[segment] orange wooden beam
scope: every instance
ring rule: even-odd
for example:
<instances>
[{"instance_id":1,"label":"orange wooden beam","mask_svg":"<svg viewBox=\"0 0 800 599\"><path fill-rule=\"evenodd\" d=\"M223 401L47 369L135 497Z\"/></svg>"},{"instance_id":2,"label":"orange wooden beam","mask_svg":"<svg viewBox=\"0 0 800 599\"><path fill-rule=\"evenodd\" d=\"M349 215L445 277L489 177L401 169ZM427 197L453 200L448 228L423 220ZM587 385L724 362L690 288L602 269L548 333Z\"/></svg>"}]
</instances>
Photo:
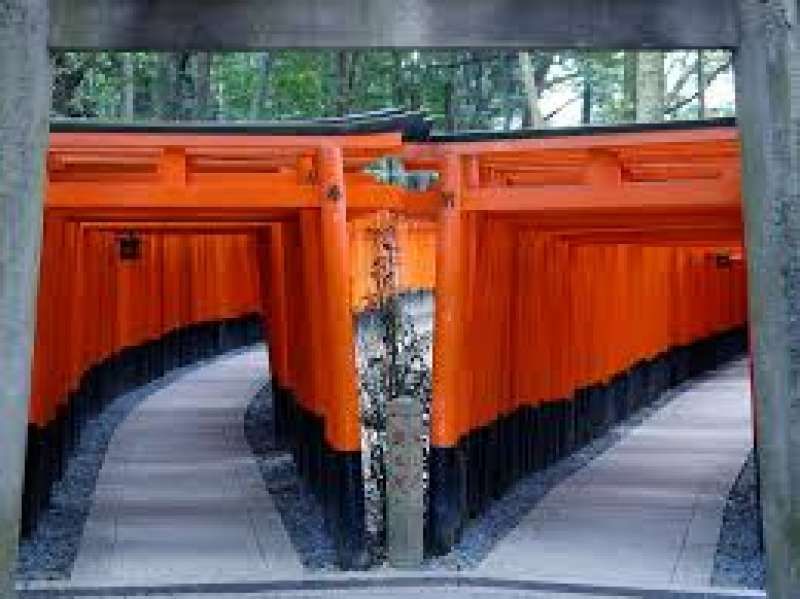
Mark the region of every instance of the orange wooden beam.
<instances>
[{"instance_id":1,"label":"orange wooden beam","mask_svg":"<svg viewBox=\"0 0 800 599\"><path fill-rule=\"evenodd\" d=\"M330 434L329 440L335 449L342 451L360 451L360 414L355 361L355 350L350 299L350 266L347 227L347 200L343 166L342 149L334 147L324 147L319 154L320 211L323 265L327 310L325 322L328 332L326 339L330 345L326 353L330 362L332 400L337 408L329 417Z\"/></svg>"},{"instance_id":2,"label":"orange wooden beam","mask_svg":"<svg viewBox=\"0 0 800 599\"><path fill-rule=\"evenodd\" d=\"M575 185L532 187L503 187L468 190L465 194L463 210L527 212L550 211L554 212L604 210L627 211L643 209L674 208L689 207L693 208L738 207L741 201L738 190L733 181L716 181L699 180L690 182L682 181L673 181L661 183L623 183L616 187L599 188L595 185Z\"/></svg>"},{"instance_id":3,"label":"orange wooden beam","mask_svg":"<svg viewBox=\"0 0 800 599\"><path fill-rule=\"evenodd\" d=\"M462 260L463 233L461 161L457 154L447 155L443 176L444 207L440 210L439 223L439 237L437 249L436 288L436 306L434 336L433 393L431 411L431 444L442 447L451 447L458 442L457 418L456 407L459 402L460 359L462 318L461 305L462 298L461 287L463 281Z\"/></svg>"}]
</instances>

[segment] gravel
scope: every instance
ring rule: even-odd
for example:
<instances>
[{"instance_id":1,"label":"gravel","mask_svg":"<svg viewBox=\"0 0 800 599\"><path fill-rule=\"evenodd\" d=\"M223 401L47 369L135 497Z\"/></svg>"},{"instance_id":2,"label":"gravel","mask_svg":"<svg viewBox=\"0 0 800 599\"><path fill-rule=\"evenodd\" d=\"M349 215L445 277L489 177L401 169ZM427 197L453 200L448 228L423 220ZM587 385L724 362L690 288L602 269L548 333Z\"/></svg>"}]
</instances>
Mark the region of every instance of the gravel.
<instances>
[{"instance_id":1,"label":"gravel","mask_svg":"<svg viewBox=\"0 0 800 599\"><path fill-rule=\"evenodd\" d=\"M173 371L161 379L116 398L102 412L85 426L78 448L68 465L63 479L54 486L50 508L42 516L32 537L21 542L16 576L18 580L68 580L78 549L84 525L89 513L94 489L106 450L116 428L144 398L191 370L204 366L200 363ZM476 568L488 554L549 491L613 446L678 394L683 385L664 394L653 404L643 408L583 448L546 469L531 474L518 482L500 499L493 502L483 514L468 523L460 540L448 555L427 559L423 567L447 571L468 570ZM270 384L265 384L248 405L243 422L246 438L257 460L266 488L274 500L288 534L304 566L313 571L337 570L335 544L326 529L320 505L298 474L290 454L275 447ZM764 558L759 545L754 460L750 455L729 495L715 560L713 584L730 587L764 588Z\"/></svg>"},{"instance_id":2,"label":"gravel","mask_svg":"<svg viewBox=\"0 0 800 599\"><path fill-rule=\"evenodd\" d=\"M79 444L68 462L63 478L54 484L49 507L40 516L37 528L29 538L20 542L16 576L18 581L41 580L65 580L69 578L79 547L85 523L89 514L95 487L108 445L116 429L139 403L152 393L168 385L191 370L202 367L206 362L199 362L192 365L174 370L157 380L119 396L106 405L99 415L86 422L81 433Z\"/></svg>"},{"instance_id":3,"label":"gravel","mask_svg":"<svg viewBox=\"0 0 800 599\"><path fill-rule=\"evenodd\" d=\"M271 495L292 543L304 566L311 570L337 570L335 545L326 528L321 507L298 473L290 453L276 448L274 441L274 427L271 385L266 384L253 398L247 408L244 419L245 436L256 458L267 490Z\"/></svg>"},{"instance_id":4,"label":"gravel","mask_svg":"<svg viewBox=\"0 0 800 599\"><path fill-rule=\"evenodd\" d=\"M425 565L431 569L454 570L470 570L476 568L486 557L496 544L515 528L526 514L535 507L548 492L590 463L594 459L610 449L637 427L677 396L689 382L663 393L655 402L640 409L623 422L615 425L584 447L543 470L535 472L516 482L504 496L490 504L486 511L467 524L460 540L448 555L427 559Z\"/></svg>"},{"instance_id":5,"label":"gravel","mask_svg":"<svg viewBox=\"0 0 800 599\"><path fill-rule=\"evenodd\" d=\"M168 385L192 370L203 367L207 362L198 363L172 371L162 378L115 398L98 415L85 424L78 446L69 461L62 480L54 484L49 508L41 514L37 528L31 536L20 543L16 575L17 581L68 580L79 549L84 527L90 512L95 486L110 441L116 429L137 406L152 393ZM246 411L244 425L246 437L257 459L266 487L273 499L291 539L305 566L313 570L335 569L336 556L333 542L326 531L322 512L315 498L301 480L289 453L275 449L270 386L266 384L252 399ZM226 353L231 356L247 348Z\"/></svg>"},{"instance_id":6,"label":"gravel","mask_svg":"<svg viewBox=\"0 0 800 599\"><path fill-rule=\"evenodd\" d=\"M426 569L448 571L470 570L476 568L499 541L515 528L526 514L552 489L612 447L673 399L692 382L688 382L663 394L656 402L640 409L625 421L614 426L606 433L576 452L545 469L531 474L519 481L501 498L493 502L483 514L468 523L460 540L449 554L444 556L427 558L422 567ZM323 516L315 498L299 478L288 453L274 449L271 411L271 395L268 384L254 398L247 411L245 422L246 435L258 459L267 488L274 498L288 533L303 563L312 570L337 570L334 546L325 529ZM372 569L381 569L383 565L376 562Z\"/></svg>"},{"instance_id":7,"label":"gravel","mask_svg":"<svg viewBox=\"0 0 800 599\"><path fill-rule=\"evenodd\" d=\"M714 562L712 585L726 587L739 587L758 590L765 589L765 556L760 536L761 528L761 518L758 501L755 451L751 451L740 472L728 496Z\"/></svg>"}]
</instances>

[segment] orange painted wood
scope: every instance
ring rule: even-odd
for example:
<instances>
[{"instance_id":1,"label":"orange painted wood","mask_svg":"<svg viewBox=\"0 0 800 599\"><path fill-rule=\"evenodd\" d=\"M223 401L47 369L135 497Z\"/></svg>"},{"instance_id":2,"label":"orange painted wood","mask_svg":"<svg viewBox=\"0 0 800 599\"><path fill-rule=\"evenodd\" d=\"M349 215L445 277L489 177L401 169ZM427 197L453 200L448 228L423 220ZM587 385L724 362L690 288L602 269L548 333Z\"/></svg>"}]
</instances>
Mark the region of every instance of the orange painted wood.
<instances>
[{"instance_id":1,"label":"orange painted wood","mask_svg":"<svg viewBox=\"0 0 800 599\"><path fill-rule=\"evenodd\" d=\"M297 137L111 134L56 134L51 140L32 396L32 421L45 425L87 368L114 353L188 324L260 312L266 317L272 371L304 407L325 418L327 440L335 449L355 451L361 447L352 317L372 290L369 268L373 255L369 230L381 210L395 213L400 257L397 289L401 292L437 288L431 434L434 445L452 446L466 433L522 406L569 398L580 387L608 380L638 361L746 323L746 306L737 135L731 128L483 142L404 144L397 134L338 137ZM422 194L380 184L361 172L368 163L385 154L402 155L409 167L439 170L442 183ZM117 237L132 229L143 240L141 261L120 263Z\"/></svg>"},{"instance_id":2,"label":"orange painted wood","mask_svg":"<svg viewBox=\"0 0 800 599\"><path fill-rule=\"evenodd\" d=\"M331 398L337 408L329 418L330 434L329 439L334 448L339 450L358 451L361 445L352 314L351 310L350 265L347 224L347 203L342 149L335 147L325 147L320 150L318 161L320 192L321 247L327 309L326 316L327 341L328 345L327 358L330 362L331 381Z\"/></svg>"},{"instance_id":3,"label":"orange painted wood","mask_svg":"<svg viewBox=\"0 0 800 599\"><path fill-rule=\"evenodd\" d=\"M446 206L440 211L439 240L437 248L436 313L434 330L435 336L434 340L433 391L431 413L431 442L438 446L451 446L458 441L458 416L460 369L461 334L463 325L463 316L461 312L462 286L463 217L461 213L461 164L458 155L447 155L442 175Z\"/></svg>"}]
</instances>

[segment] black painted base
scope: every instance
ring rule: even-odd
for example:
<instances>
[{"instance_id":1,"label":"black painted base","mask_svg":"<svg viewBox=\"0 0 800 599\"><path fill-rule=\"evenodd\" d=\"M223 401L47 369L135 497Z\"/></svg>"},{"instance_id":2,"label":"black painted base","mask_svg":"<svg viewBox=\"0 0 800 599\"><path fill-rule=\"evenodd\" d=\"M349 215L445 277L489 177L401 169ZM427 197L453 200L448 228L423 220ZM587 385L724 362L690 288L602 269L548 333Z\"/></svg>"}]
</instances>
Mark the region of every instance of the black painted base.
<instances>
[{"instance_id":1,"label":"black painted base","mask_svg":"<svg viewBox=\"0 0 800 599\"><path fill-rule=\"evenodd\" d=\"M491 485L482 485L479 490L467 485L467 480L473 485L479 481L480 472L469 473L467 455L470 449L465 450L463 444L455 447L431 447L429 455L429 503L426 542L430 552L436 555L446 553L458 539L464 525L468 508L473 507L475 502L486 498L491 491ZM495 450L490 442L483 445L487 454ZM472 442L473 447L479 442Z\"/></svg>"},{"instance_id":2,"label":"black painted base","mask_svg":"<svg viewBox=\"0 0 800 599\"><path fill-rule=\"evenodd\" d=\"M276 443L285 448L290 449L299 472L323 507L326 523L335 543L340 567L347 570L364 569L370 565L366 542L364 490L361 451L340 451L332 448L326 440L324 419L305 408L297 402L291 392L273 380L273 389Z\"/></svg>"},{"instance_id":3,"label":"black painted base","mask_svg":"<svg viewBox=\"0 0 800 599\"><path fill-rule=\"evenodd\" d=\"M260 341L264 338L260 314L251 314L239 318L191 325L171 332L156 340L149 341L139 346L124 349L88 369L82 377L78 389L71 392L57 408L55 418L45 426L30 424L28 430L25 476L22 504L21 535L26 538L35 530L40 514L47 508L53 484L62 477L71 456L78 445L82 427L116 397L163 376L170 370L241 347Z\"/></svg>"},{"instance_id":4,"label":"black painted base","mask_svg":"<svg viewBox=\"0 0 800 599\"><path fill-rule=\"evenodd\" d=\"M429 462L430 476L428 518L426 524L426 551L433 556L447 553L457 541L467 520L480 514L492 500L500 497L516 480L529 473L543 468L581 448L608 431L613 424L624 420L642 407L652 404L664 391L736 357L747 350L747 338L745 329L736 329L684 347L675 348L650 360L642 361L614 377L606 384L599 384L577 390L572 397L544 403L537 406L524 406L464 436L455 447L431 447Z\"/></svg>"}]
</instances>

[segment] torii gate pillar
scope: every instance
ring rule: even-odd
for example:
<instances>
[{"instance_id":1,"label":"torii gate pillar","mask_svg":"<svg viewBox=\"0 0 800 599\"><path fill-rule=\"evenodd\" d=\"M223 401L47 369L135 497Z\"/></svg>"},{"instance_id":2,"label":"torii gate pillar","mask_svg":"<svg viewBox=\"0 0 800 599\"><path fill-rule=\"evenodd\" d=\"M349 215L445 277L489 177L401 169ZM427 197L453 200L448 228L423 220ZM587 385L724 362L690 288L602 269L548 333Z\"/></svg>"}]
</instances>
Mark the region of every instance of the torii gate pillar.
<instances>
[{"instance_id":1,"label":"torii gate pillar","mask_svg":"<svg viewBox=\"0 0 800 599\"><path fill-rule=\"evenodd\" d=\"M767 586L770 598L785 599L800 597L800 35L797 0L740 0L741 39L737 57L737 105L743 148L743 193L745 203L752 355L753 355L765 539L767 550Z\"/></svg>"},{"instance_id":2,"label":"torii gate pillar","mask_svg":"<svg viewBox=\"0 0 800 599\"><path fill-rule=\"evenodd\" d=\"M41 232L44 152L47 140L50 87L47 41L49 23L47 0L1 0L0 5L0 597L10 597L13 592L12 572L17 549L30 383L30 363L32 351Z\"/></svg>"},{"instance_id":3,"label":"torii gate pillar","mask_svg":"<svg viewBox=\"0 0 800 599\"><path fill-rule=\"evenodd\" d=\"M285 10L264 11L260 0L224 2L109 0L53 0L55 22L50 42L53 47L93 48L202 47L206 49L315 44L333 46L437 45L462 48L469 43L535 47L738 47L738 106L742 135L754 372L758 399L758 421L770 597L800 597L800 420L800 38L797 0L605 0L517 2L467 2L472 9L453 12L454 2L417 0L417 13L396 2L341 2L340 10L312 1L284 0ZM0 0L0 596L7 597L16 548L22 478L40 233L44 148L46 140L49 88L47 53L49 0ZM240 16L221 30L201 24L218 24L221 7ZM395 18L392 9L425 16L422 23ZM346 8L358 7L367 12L353 20ZM153 12L127 26L125 18L145 15L139 9ZM312 8L325 11L324 18L307 18ZM337 21L327 30L323 28L337 14L348 26ZM525 6L536 13L526 19L519 16ZM261 18L271 26L253 26ZM483 8L491 5L491 21ZM289 20L282 25L274 23L281 17ZM737 3L741 24L736 27ZM454 15L463 20L453 27ZM247 41L240 32L251 32Z\"/></svg>"}]
</instances>

